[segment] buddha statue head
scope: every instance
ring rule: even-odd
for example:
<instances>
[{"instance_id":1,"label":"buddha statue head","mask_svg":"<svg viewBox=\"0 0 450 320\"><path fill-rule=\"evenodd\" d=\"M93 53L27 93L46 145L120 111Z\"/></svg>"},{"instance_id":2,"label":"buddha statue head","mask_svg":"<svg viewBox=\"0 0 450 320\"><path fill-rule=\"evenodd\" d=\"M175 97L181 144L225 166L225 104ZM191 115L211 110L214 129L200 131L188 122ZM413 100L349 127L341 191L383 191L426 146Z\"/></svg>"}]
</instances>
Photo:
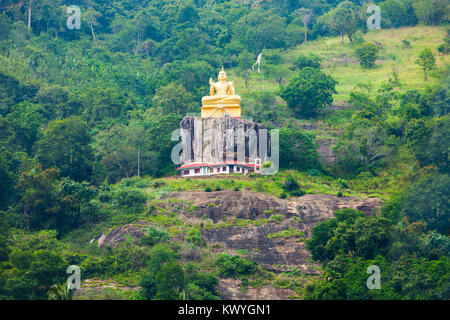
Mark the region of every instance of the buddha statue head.
<instances>
[{"instance_id":1,"label":"buddha statue head","mask_svg":"<svg viewBox=\"0 0 450 320\"><path fill-rule=\"evenodd\" d=\"M218 76L218 80L222 82L222 81L226 81L227 79L227 75L222 65L222 69L219 73Z\"/></svg>"}]
</instances>

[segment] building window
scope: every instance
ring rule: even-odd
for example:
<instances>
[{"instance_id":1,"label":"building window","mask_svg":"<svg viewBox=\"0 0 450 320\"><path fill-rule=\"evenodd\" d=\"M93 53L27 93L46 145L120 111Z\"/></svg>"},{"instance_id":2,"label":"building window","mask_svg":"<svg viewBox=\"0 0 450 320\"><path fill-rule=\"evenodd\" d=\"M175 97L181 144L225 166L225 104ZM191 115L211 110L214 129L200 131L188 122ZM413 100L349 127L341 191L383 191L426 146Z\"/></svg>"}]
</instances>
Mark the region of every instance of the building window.
<instances>
[{"instance_id":1,"label":"building window","mask_svg":"<svg viewBox=\"0 0 450 320\"><path fill-rule=\"evenodd\" d=\"M219 166L217 169L217 172L221 172L221 168Z\"/></svg>"},{"instance_id":2,"label":"building window","mask_svg":"<svg viewBox=\"0 0 450 320\"><path fill-rule=\"evenodd\" d=\"M195 169L195 173L197 174L200 173L200 169Z\"/></svg>"},{"instance_id":3,"label":"building window","mask_svg":"<svg viewBox=\"0 0 450 320\"><path fill-rule=\"evenodd\" d=\"M210 168L210 173L214 173L214 169L212 168Z\"/></svg>"},{"instance_id":4,"label":"building window","mask_svg":"<svg viewBox=\"0 0 450 320\"><path fill-rule=\"evenodd\" d=\"M236 171L239 172L240 172L240 167L236 167Z\"/></svg>"},{"instance_id":5,"label":"building window","mask_svg":"<svg viewBox=\"0 0 450 320\"><path fill-rule=\"evenodd\" d=\"M189 170L185 170L183 173L183 175L189 175Z\"/></svg>"},{"instance_id":6,"label":"building window","mask_svg":"<svg viewBox=\"0 0 450 320\"><path fill-rule=\"evenodd\" d=\"M226 166L225 168L224 166L222 169L223 172L226 172L227 170Z\"/></svg>"}]
</instances>

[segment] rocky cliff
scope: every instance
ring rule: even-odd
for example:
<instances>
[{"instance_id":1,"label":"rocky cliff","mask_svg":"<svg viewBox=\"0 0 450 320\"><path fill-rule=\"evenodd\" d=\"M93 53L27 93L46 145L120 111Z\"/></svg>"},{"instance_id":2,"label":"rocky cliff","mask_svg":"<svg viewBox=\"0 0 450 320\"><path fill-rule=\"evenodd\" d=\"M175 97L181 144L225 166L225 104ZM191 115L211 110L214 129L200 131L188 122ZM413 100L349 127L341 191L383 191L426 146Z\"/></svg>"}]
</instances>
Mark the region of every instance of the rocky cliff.
<instances>
[{"instance_id":1,"label":"rocky cliff","mask_svg":"<svg viewBox=\"0 0 450 320\"><path fill-rule=\"evenodd\" d=\"M350 208L362 211L369 215L379 210L380 205L377 198L360 199L351 197L339 197L321 194L308 194L301 197L294 197L287 199L281 199L262 193L224 190L212 192L197 191L175 192L160 201L159 205L163 211L173 214L187 226L202 226L202 236L213 256L222 252L236 254L242 250L247 252L267 270L279 272L295 268L306 274L318 274L319 265L312 263L310 254L305 245L305 239L310 237L314 225L334 217L334 212L339 209ZM221 279L218 288L223 299L285 299L295 293L290 290L264 286L258 289L250 288L245 293L240 290L239 281L232 279ZM114 246L130 237L138 240L146 233L142 230L152 224L145 221L119 227L103 235L97 240L100 247ZM172 240L184 241L185 232L175 235Z\"/></svg>"},{"instance_id":2,"label":"rocky cliff","mask_svg":"<svg viewBox=\"0 0 450 320\"><path fill-rule=\"evenodd\" d=\"M287 199L281 199L261 193L224 190L213 192L193 191L172 193L169 198L181 200L186 205L169 208L171 212L178 209L177 216L187 225L198 225L203 224L202 237L217 252L228 252L234 254L241 248L252 253L253 258L260 263L264 268L276 271L281 271L288 267L296 267L301 269L306 273L315 274L317 265L309 262L310 255L305 246L304 239L310 237L313 226L319 222L332 218L335 211L344 208L352 208L371 214L379 209L379 202L377 198L360 199L349 197L341 197L319 194L308 194L301 197L295 197ZM136 224L125 226L114 230L102 236L98 241L99 246L114 246L125 239L122 235L127 234L139 240L144 234L142 229L146 224ZM303 236L290 237L273 236L287 230L295 230ZM184 240L184 234L177 236L177 240ZM277 220L270 219L274 215L280 216ZM245 223L236 223L237 220Z\"/></svg>"},{"instance_id":3,"label":"rocky cliff","mask_svg":"<svg viewBox=\"0 0 450 320\"><path fill-rule=\"evenodd\" d=\"M253 163L256 156L264 159L267 153L266 149L260 148L261 142L266 145L265 141L259 141L264 139L268 139L267 134L261 125L244 119L232 118L228 116L217 118L209 118L189 117L183 119L180 124L183 149L181 160L181 164L194 163L221 163L225 161L233 161Z\"/></svg>"}]
</instances>

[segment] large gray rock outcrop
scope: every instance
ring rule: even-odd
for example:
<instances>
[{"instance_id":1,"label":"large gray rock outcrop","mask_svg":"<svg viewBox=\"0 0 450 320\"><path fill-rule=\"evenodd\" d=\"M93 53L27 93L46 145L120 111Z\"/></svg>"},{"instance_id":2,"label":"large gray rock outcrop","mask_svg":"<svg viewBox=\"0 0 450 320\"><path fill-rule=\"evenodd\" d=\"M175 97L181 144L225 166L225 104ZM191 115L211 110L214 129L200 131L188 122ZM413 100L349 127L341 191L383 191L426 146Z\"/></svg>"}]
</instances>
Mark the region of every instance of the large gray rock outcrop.
<instances>
[{"instance_id":1,"label":"large gray rock outcrop","mask_svg":"<svg viewBox=\"0 0 450 320\"><path fill-rule=\"evenodd\" d=\"M263 129L262 125L247 120L234 118L227 116L219 118L206 118L192 117L188 116L183 119L180 124L181 130L181 136L183 147L183 152L181 156L181 164L196 163L207 163L212 164L227 161L233 161L253 163L256 156L263 159L267 156L267 151L260 148L260 140L265 135L269 145L270 141ZM262 141L266 145L265 141Z\"/></svg>"}]
</instances>

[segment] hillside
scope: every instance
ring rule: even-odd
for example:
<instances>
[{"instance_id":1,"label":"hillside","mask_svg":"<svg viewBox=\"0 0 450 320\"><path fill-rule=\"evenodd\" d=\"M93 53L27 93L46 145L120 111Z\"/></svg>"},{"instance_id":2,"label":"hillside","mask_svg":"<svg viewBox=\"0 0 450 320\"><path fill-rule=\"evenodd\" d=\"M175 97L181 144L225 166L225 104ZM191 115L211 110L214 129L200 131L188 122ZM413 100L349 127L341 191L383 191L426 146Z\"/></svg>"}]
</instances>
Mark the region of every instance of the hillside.
<instances>
[{"instance_id":1,"label":"hillside","mask_svg":"<svg viewBox=\"0 0 450 320\"><path fill-rule=\"evenodd\" d=\"M367 70L362 69L354 54L354 48L348 40L342 46L340 37L324 38L306 43L289 49L285 52L281 51L282 63L277 66L276 77L269 73L264 83L264 91L274 93L279 89L279 84L276 80L280 77L286 81L296 74L294 62L298 55L305 55L314 54L322 59L322 70L337 80L338 84L336 88L337 92L334 96L334 105L347 105L350 92L354 90L357 85L371 85L371 90L375 93L383 83L387 82L395 69L402 84L401 90L416 89L424 89L428 85L437 83L438 78L432 78L428 84L423 81L423 71L415 62L420 51L426 48L437 48L446 36L445 27L418 26L416 27L406 27L395 29L372 30L364 35L366 41L381 44L381 51L377 60L375 68ZM262 91L262 75L251 73L250 90L248 94L243 79L236 70L232 69L232 76L236 83L238 92L244 97L250 96L254 93ZM450 59L448 55L439 55L436 62L437 66L442 67L448 65ZM405 48L403 40L410 41L411 48Z\"/></svg>"},{"instance_id":2,"label":"hillside","mask_svg":"<svg viewBox=\"0 0 450 320\"><path fill-rule=\"evenodd\" d=\"M80 11L80 28L69 28L66 0L31 1L3 0L0 9L0 300L90 299L177 300L277 299L288 300L403 300L450 300L450 155L449 79L450 54L449 3L444 0L375 0L381 11L381 30L367 30L367 2L355 0L270 1L200 0L80 0L73 3ZM221 69L228 73L226 96L232 95L248 125L279 131L279 170L275 175L235 174L182 178L170 155L178 142L171 138L187 115L199 114L203 96L214 96L214 82ZM81 287L75 290L66 284L69 266L80 267ZM368 268L379 267L382 286L376 290L367 285ZM262 64L255 64L260 53Z\"/></svg>"}]
</instances>

